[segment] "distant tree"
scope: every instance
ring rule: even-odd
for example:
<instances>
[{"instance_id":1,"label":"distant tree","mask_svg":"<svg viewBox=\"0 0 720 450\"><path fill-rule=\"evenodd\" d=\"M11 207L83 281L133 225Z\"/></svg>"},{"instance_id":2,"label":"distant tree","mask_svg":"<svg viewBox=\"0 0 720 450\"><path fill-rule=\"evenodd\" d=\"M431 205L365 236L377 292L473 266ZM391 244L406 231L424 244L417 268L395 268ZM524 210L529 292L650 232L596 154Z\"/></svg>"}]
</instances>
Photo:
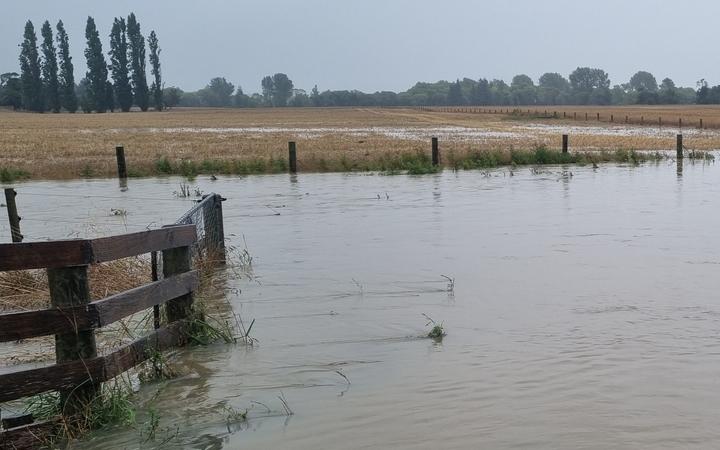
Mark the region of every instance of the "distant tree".
<instances>
[{"instance_id":1,"label":"distant tree","mask_svg":"<svg viewBox=\"0 0 720 450\"><path fill-rule=\"evenodd\" d=\"M0 74L0 106L11 106L15 110L22 108L22 84L18 74L15 72L9 72L7 73Z\"/></svg>"},{"instance_id":2,"label":"distant tree","mask_svg":"<svg viewBox=\"0 0 720 450\"><path fill-rule=\"evenodd\" d=\"M232 95L235 89L234 85L222 77L217 77L212 79L208 85L198 93L201 97L202 101L205 106L218 107L224 107L231 106L232 102Z\"/></svg>"},{"instance_id":3,"label":"distant tree","mask_svg":"<svg viewBox=\"0 0 720 450\"><path fill-rule=\"evenodd\" d=\"M42 61L42 76L44 88L44 94L48 109L55 113L60 112L61 106L58 77L58 67L56 49L54 44L52 28L49 21L45 21L41 30L43 38L42 49L43 56Z\"/></svg>"},{"instance_id":4,"label":"distant tree","mask_svg":"<svg viewBox=\"0 0 720 450\"><path fill-rule=\"evenodd\" d=\"M659 88L659 102L662 104L677 104L679 101L678 89L672 79L668 78L663 79Z\"/></svg>"},{"instance_id":5,"label":"distant tree","mask_svg":"<svg viewBox=\"0 0 720 450\"><path fill-rule=\"evenodd\" d=\"M596 69L587 67L582 67L575 70L569 77L573 99L575 103L583 105L590 104L605 105L609 104L612 99L612 95L610 89L610 81L606 72L600 69Z\"/></svg>"},{"instance_id":6,"label":"distant tree","mask_svg":"<svg viewBox=\"0 0 720 450\"><path fill-rule=\"evenodd\" d=\"M264 102L267 106L273 106L272 102L274 90L274 85L273 80L271 76L266 76L261 80L262 94Z\"/></svg>"},{"instance_id":7,"label":"distant tree","mask_svg":"<svg viewBox=\"0 0 720 450\"><path fill-rule=\"evenodd\" d=\"M281 107L287 106L288 101L293 94L293 83L285 73L277 73L272 76L273 86L273 105Z\"/></svg>"},{"instance_id":8,"label":"distant tree","mask_svg":"<svg viewBox=\"0 0 720 450\"><path fill-rule=\"evenodd\" d=\"M447 96L447 104L452 106L465 105L465 100L463 96L461 84L458 78L455 83L450 84Z\"/></svg>"},{"instance_id":9,"label":"distant tree","mask_svg":"<svg viewBox=\"0 0 720 450\"><path fill-rule=\"evenodd\" d=\"M146 72L145 40L142 34L140 25L136 18L135 14L131 13L128 17L127 24L127 32L131 58L133 96L138 107L143 111L147 111L149 107L149 91L147 83Z\"/></svg>"},{"instance_id":10,"label":"distant tree","mask_svg":"<svg viewBox=\"0 0 720 450\"><path fill-rule=\"evenodd\" d=\"M516 75L513 79L510 87L514 105L534 105L537 101L537 93L532 79L526 75L522 74L520 75Z\"/></svg>"},{"instance_id":11,"label":"distant tree","mask_svg":"<svg viewBox=\"0 0 720 450\"><path fill-rule=\"evenodd\" d=\"M509 105L511 102L511 96L510 87L502 80L495 79L489 82L489 86L491 94L491 104L499 106L502 105Z\"/></svg>"},{"instance_id":12,"label":"distant tree","mask_svg":"<svg viewBox=\"0 0 720 450\"><path fill-rule=\"evenodd\" d=\"M538 85L538 102L545 105L559 105L567 103L569 100L569 96L570 84L568 80L558 73L545 73L540 77Z\"/></svg>"},{"instance_id":13,"label":"distant tree","mask_svg":"<svg viewBox=\"0 0 720 450\"><path fill-rule=\"evenodd\" d=\"M292 95L292 96L288 102L288 105L294 107L306 107L310 105L310 98L304 90L300 89L294 89Z\"/></svg>"},{"instance_id":14,"label":"distant tree","mask_svg":"<svg viewBox=\"0 0 720 450\"><path fill-rule=\"evenodd\" d=\"M78 108L78 101L75 91L74 68L69 50L69 39L64 27L63 21L59 21L56 27L58 33L56 38L58 43L60 72L59 73L59 88L62 107L71 113L75 113Z\"/></svg>"},{"instance_id":15,"label":"distant tree","mask_svg":"<svg viewBox=\"0 0 720 450\"><path fill-rule=\"evenodd\" d=\"M634 103L635 101L634 95L628 92L624 85L615 85L611 90L611 104L616 105L626 105Z\"/></svg>"},{"instance_id":16,"label":"distant tree","mask_svg":"<svg viewBox=\"0 0 720 450\"><path fill-rule=\"evenodd\" d=\"M172 108L180 104L184 93L181 88L175 87L169 87L163 89L163 94L164 106L168 108Z\"/></svg>"},{"instance_id":17,"label":"distant tree","mask_svg":"<svg viewBox=\"0 0 720 450\"><path fill-rule=\"evenodd\" d=\"M28 110L36 112L44 112L44 107L43 86L41 76L41 69L37 44L37 38L34 27L31 21L26 22L24 34L24 39L21 45L20 61L21 77L23 107Z\"/></svg>"},{"instance_id":18,"label":"distant tree","mask_svg":"<svg viewBox=\"0 0 720 450\"><path fill-rule=\"evenodd\" d=\"M470 94L469 102L473 105L489 105L491 102L491 94L490 90L489 83L486 79L480 79L474 83L471 89Z\"/></svg>"},{"instance_id":19,"label":"distant tree","mask_svg":"<svg viewBox=\"0 0 720 450\"><path fill-rule=\"evenodd\" d=\"M160 56L161 50L159 47L157 36L154 30L152 30L149 36L148 41L150 52L151 73L155 77L150 90L152 97L153 105L156 111L161 111L164 105L163 100L163 92L161 71Z\"/></svg>"},{"instance_id":20,"label":"distant tree","mask_svg":"<svg viewBox=\"0 0 720 450\"><path fill-rule=\"evenodd\" d=\"M631 78L628 84L628 89L635 97L635 103L640 104L655 104L659 102L658 87L656 79L651 73L644 71L639 71Z\"/></svg>"},{"instance_id":21,"label":"distant tree","mask_svg":"<svg viewBox=\"0 0 720 450\"><path fill-rule=\"evenodd\" d=\"M87 78L83 78L77 86L76 95L79 101L79 106L81 110L85 113L91 113L95 105L95 101L91 92L90 82Z\"/></svg>"},{"instance_id":22,"label":"distant tree","mask_svg":"<svg viewBox=\"0 0 720 450\"><path fill-rule=\"evenodd\" d=\"M126 112L130 111L133 103L133 97L130 82L128 54L127 29L124 18L115 18L113 24L110 36L110 67L114 84L115 97L121 111Z\"/></svg>"},{"instance_id":23,"label":"distant tree","mask_svg":"<svg viewBox=\"0 0 720 450\"><path fill-rule=\"evenodd\" d=\"M114 112L116 105L115 91L112 83L108 80L106 81L105 94L105 103L106 107L111 111L109 112Z\"/></svg>"},{"instance_id":24,"label":"distant tree","mask_svg":"<svg viewBox=\"0 0 720 450\"><path fill-rule=\"evenodd\" d=\"M92 102L94 110L99 113L104 113L108 109L106 88L107 84L108 70L97 28L93 17L88 17L86 27L86 34L87 46L85 50L85 54L88 70L86 76L88 83L86 96L88 101Z\"/></svg>"},{"instance_id":25,"label":"distant tree","mask_svg":"<svg viewBox=\"0 0 720 450\"><path fill-rule=\"evenodd\" d=\"M701 80L697 82L697 88L698 86L696 97L696 104L710 104L711 102L710 93L710 89L705 79L701 79Z\"/></svg>"},{"instance_id":26,"label":"distant tree","mask_svg":"<svg viewBox=\"0 0 720 450\"><path fill-rule=\"evenodd\" d=\"M629 82L629 85L632 90L636 92L646 91L649 92L658 92L658 87L656 79L651 73L644 71L639 71L633 75Z\"/></svg>"},{"instance_id":27,"label":"distant tree","mask_svg":"<svg viewBox=\"0 0 720 450\"><path fill-rule=\"evenodd\" d=\"M253 103L251 97L245 94L242 88L239 85L234 96L234 106L241 108L245 108L253 106Z\"/></svg>"},{"instance_id":28,"label":"distant tree","mask_svg":"<svg viewBox=\"0 0 720 450\"><path fill-rule=\"evenodd\" d=\"M311 91L310 98L311 104L316 107L320 106L320 94L316 83Z\"/></svg>"}]
</instances>

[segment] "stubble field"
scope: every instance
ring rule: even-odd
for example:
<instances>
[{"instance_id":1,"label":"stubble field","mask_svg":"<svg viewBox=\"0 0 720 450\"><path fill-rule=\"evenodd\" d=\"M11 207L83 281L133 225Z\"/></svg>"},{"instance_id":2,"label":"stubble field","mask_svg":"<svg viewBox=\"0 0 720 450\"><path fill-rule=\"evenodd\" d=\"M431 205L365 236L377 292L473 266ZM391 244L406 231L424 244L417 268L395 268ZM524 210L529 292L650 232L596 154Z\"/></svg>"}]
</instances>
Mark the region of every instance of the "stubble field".
<instances>
[{"instance_id":1,"label":"stubble field","mask_svg":"<svg viewBox=\"0 0 720 450\"><path fill-rule=\"evenodd\" d=\"M594 152L624 150L649 151L674 150L679 118L683 117L685 145L692 150L712 150L720 148L720 132L712 127L720 122L720 107L680 107L550 108L548 113L558 112L558 119L492 114L371 108L177 109L159 113L65 114L31 114L0 110L0 169L6 182L17 177L40 179L61 179L114 176L115 172L115 146L124 145L131 177L174 173L192 175L198 173L269 173L287 170L287 141L297 141L299 171L391 170L400 159L429 153L431 136L439 136L443 165L450 165L470 155L493 151L499 164L505 162L502 155L509 152L531 150L541 146L557 150L561 146L561 134L569 133L571 151ZM634 124L640 117L644 117L645 125ZM697 128L701 117L707 129ZM657 117L663 117L663 127L659 126ZM614 115L614 123L608 123L609 115ZM624 124L625 116L629 116L631 124ZM596 121L596 113L601 113L601 122ZM585 121L586 111L591 120Z\"/></svg>"}]
</instances>

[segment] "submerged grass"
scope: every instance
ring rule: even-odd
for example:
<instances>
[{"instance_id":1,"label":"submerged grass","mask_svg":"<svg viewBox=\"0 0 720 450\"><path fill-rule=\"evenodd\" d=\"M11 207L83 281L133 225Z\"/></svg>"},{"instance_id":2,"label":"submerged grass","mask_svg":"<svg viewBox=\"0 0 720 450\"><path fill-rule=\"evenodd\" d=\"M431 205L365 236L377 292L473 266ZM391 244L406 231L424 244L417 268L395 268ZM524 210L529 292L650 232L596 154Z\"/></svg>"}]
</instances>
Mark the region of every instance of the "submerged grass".
<instances>
[{"instance_id":1,"label":"submerged grass","mask_svg":"<svg viewBox=\"0 0 720 450\"><path fill-rule=\"evenodd\" d=\"M583 165L602 162L637 163L666 159L666 155L657 151L640 151L623 149L574 152L566 153L540 145L532 149L458 150L451 150L444 154L441 166L433 166L429 153L421 150L396 153L386 153L374 158L360 157L351 158L344 155L338 158L309 158L299 163L301 170L312 172L379 172L386 175L408 174L417 175L437 173L446 168L454 170L466 170L483 169L514 165L542 165L575 164ZM193 178L199 175L247 175L284 173L288 171L287 160L273 157L236 160L205 159L199 162L186 159L175 161L163 156L154 163L155 171L146 175L177 175ZM712 159L712 155L706 152L695 152L696 158L706 155Z\"/></svg>"}]
</instances>

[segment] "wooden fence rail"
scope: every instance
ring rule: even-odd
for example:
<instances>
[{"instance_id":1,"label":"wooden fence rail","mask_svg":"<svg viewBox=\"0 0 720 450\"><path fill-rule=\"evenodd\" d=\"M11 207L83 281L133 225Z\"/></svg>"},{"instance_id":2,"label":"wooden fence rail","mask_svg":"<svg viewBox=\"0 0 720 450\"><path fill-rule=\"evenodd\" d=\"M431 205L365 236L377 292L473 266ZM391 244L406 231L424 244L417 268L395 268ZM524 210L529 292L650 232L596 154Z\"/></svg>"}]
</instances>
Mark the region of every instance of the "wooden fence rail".
<instances>
[{"instance_id":1,"label":"wooden fence rail","mask_svg":"<svg viewBox=\"0 0 720 450\"><path fill-rule=\"evenodd\" d=\"M32 369L0 370L0 403L16 400L51 391L59 391L63 413L75 416L83 412L82 406L99 394L100 384L114 378L148 359L153 353L186 343L188 322L192 315L193 294L199 283L199 273L191 269L190 247L197 241L196 225L175 225L160 229L96 239L83 239L27 243L0 244L0 271L47 269L52 308L34 311L0 314L0 343L55 334L56 364ZM163 279L97 301L90 301L87 272L89 265L145 254L153 252L163 252ZM94 330L111 324L131 315L164 304L168 323L150 334L106 355L97 356ZM32 448L41 444L41 431L53 428L54 421L27 423L0 431L0 448Z\"/></svg>"}]
</instances>

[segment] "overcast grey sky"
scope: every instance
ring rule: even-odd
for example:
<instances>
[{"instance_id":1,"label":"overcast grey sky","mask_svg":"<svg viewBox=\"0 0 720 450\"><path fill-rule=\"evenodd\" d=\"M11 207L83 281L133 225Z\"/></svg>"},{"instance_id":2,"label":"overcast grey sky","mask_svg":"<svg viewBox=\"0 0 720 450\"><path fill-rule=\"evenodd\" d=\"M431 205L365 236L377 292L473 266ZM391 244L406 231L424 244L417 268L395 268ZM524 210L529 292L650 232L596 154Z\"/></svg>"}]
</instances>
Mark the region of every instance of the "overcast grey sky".
<instances>
[{"instance_id":1,"label":"overcast grey sky","mask_svg":"<svg viewBox=\"0 0 720 450\"><path fill-rule=\"evenodd\" d=\"M3 2L0 24L0 72L18 71L17 58L25 20L32 19L38 31L43 21L63 19L68 31L78 80L84 75L84 28L87 15L93 15L101 32L105 52L113 17L135 12L146 35L154 28L160 40L165 84L193 90L203 87L213 76L223 76L248 92L258 92L263 75L278 72L287 73L298 88L310 90L315 83L320 89L405 90L418 81L432 81L462 77L511 79L517 73L526 73L536 80L543 72L556 71L566 76L576 67L589 65L607 70L614 84L626 82L636 70L649 70L659 81L668 75L679 85L694 87L697 80L704 77L712 84L720 84L720 54L715 51L720 4L715 0L687 0L680 2L641 0L606 0L598 3L579 0L440 0L202 0L26 0L18 2Z\"/></svg>"}]
</instances>

